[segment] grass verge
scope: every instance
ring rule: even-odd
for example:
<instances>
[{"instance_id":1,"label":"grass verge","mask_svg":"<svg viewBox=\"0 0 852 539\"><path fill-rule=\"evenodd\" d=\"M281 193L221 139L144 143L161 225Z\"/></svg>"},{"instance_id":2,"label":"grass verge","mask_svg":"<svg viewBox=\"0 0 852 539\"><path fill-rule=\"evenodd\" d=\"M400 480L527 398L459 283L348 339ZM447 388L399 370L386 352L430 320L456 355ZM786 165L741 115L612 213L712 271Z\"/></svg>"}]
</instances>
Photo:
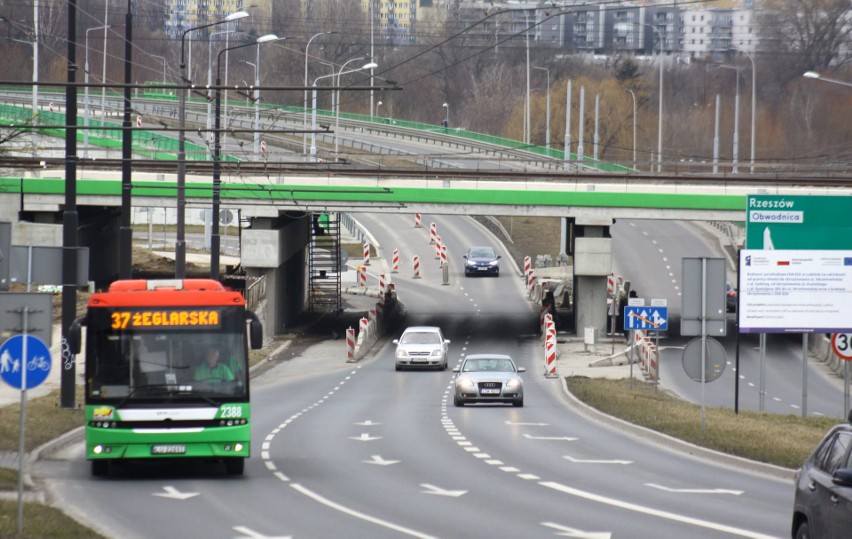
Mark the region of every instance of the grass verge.
<instances>
[{"instance_id":1,"label":"grass verge","mask_svg":"<svg viewBox=\"0 0 852 539\"><path fill-rule=\"evenodd\" d=\"M811 417L805 418L794 416L741 411L735 415L732 409L705 407L705 429L701 429L700 406L679 399L643 383L632 383L628 380L597 379L582 377L567 377L566 381L569 389L577 398L602 412L700 446L749 459L792 469L798 468L831 426L837 423L836 419Z\"/></svg>"},{"instance_id":2,"label":"grass verge","mask_svg":"<svg viewBox=\"0 0 852 539\"><path fill-rule=\"evenodd\" d=\"M76 522L65 515L58 509L35 503L25 503L23 513L23 536L17 535L18 523L18 516L17 501L0 500L0 538L16 538L20 537L33 538L98 538L102 536Z\"/></svg>"}]
</instances>

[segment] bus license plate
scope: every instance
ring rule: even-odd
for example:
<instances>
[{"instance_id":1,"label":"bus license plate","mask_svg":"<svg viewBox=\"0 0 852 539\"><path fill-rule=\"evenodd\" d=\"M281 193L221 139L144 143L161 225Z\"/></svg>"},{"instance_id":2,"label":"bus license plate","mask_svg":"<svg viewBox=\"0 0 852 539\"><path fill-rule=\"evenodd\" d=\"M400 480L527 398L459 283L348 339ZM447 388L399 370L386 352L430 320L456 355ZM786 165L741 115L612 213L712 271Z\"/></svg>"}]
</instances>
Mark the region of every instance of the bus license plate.
<instances>
[{"instance_id":1,"label":"bus license plate","mask_svg":"<svg viewBox=\"0 0 852 539\"><path fill-rule=\"evenodd\" d=\"M184 454L186 451L185 445L181 444L171 444L167 445L153 445L151 448L151 453L155 455L178 454Z\"/></svg>"}]
</instances>

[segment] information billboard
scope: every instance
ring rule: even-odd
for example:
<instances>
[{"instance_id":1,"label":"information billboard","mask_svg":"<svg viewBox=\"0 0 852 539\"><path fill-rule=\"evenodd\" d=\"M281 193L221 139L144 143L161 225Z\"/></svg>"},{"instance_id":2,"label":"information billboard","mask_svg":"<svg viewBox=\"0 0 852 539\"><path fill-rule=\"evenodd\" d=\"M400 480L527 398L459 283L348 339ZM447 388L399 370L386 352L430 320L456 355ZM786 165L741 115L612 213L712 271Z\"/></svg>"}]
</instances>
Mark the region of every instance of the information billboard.
<instances>
[{"instance_id":1,"label":"information billboard","mask_svg":"<svg viewBox=\"0 0 852 539\"><path fill-rule=\"evenodd\" d=\"M740 261L739 328L742 333L852 333L852 250L749 250L741 251Z\"/></svg>"}]
</instances>

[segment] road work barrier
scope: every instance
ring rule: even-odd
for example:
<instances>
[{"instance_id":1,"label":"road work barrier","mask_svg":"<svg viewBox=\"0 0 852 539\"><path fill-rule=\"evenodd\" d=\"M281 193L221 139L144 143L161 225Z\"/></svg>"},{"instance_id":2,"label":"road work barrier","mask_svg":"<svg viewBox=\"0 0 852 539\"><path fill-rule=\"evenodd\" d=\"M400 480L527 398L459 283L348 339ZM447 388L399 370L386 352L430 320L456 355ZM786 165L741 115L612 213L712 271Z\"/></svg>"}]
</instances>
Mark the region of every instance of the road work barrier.
<instances>
[{"instance_id":1,"label":"road work barrier","mask_svg":"<svg viewBox=\"0 0 852 539\"><path fill-rule=\"evenodd\" d=\"M431 224L430 222L430 245L435 244L437 240L437 227L436 223L432 222Z\"/></svg>"},{"instance_id":2,"label":"road work barrier","mask_svg":"<svg viewBox=\"0 0 852 539\"><path fill-rule=\"evenodd\" d=\"M365 266L369 266L370 264L370 244L368 243L364 243L363 248L363 265Z\"/></svg>"},{"instance_id":3,"label":"road work barrier","mask_svg":"<svg viewBox=\"0 0 852 539\"><path fill-rule=\"evenodd\" d=\"M414 227L417 228L421 228L421 214L417 213L415 215Z\"/></svg>"},{"instance_id":4,"label":"road work barrier","mask_svg":"<svg viewBox=\"0 0 852 539\"><path fill-rule=\"evenodd\" d=\"M392 267L391 272L394 273L398 273L399 269L399 249L393 249L392 256Z\"/></svg>"},{"instance_id":5,"label":"road work barrier","mask_svg":"<svg viewBox=\"0 0 852 539\"><path fill-rule=\"evenodd\" d=\"M545 315L544 347L545 361L545 376L549 378L558 376L557 371L557 362L556 362L558 350L557 344L555 324L551 314Z\"/></svg>"},{"instance_id":6,"label":"road work barrier","mask_svg":"<svg viewBox=\"0 0 852 539\"><path fill-rule=\"evenodd\" d=\"M413 264L413 278L415 279L419 279L421 278L420 269L420 261L418 256L414 255L412 258Z\"/></svg>"},{"instance_id":7,"label":"road work barrier","mask_svg":"<svg viewBox=\"0 0 852 539\"><path fill-rule=\"evenodd\" d=\"M355 346L356 342L355 331L352 327L346 329L347 362L355 362Z\"/></svg>"}]
</instances>

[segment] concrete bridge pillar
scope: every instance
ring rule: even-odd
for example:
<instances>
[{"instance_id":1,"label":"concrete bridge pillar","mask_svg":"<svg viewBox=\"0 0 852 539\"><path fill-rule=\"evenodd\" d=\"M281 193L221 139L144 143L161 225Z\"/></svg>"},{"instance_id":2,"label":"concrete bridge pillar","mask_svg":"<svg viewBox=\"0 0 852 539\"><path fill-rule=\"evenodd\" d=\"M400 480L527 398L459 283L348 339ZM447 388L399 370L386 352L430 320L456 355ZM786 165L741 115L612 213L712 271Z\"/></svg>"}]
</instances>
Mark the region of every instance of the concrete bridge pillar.
<instances>
[{"instance_id":1,"label":"concrete bridge pillar","mask_svg":"<svg viewBox=\"0 0 852 539\"><path fill-rule=\"evenodd\" d=\"M612 270L612 242L609 230L614 221L609 218L577 218L573 223L574 289L574 310L576 318L576 330L578 335L582 335L586 327L596 328L599 336L605 335L607 330L607 277Z\"/></svg>"},{"instance_id":2,"label":"concrete bridge pillar","mask_svg":"<svg viewBox=\"0 0 852 539\"><path fill-rule=\"evenodd\" d=\"M307 260L309 240L309 225L308 218L303 216L293 217L283 215L276 218L252 218L251 227L242 231L242 248L241 261L249 277L266 276L266 299L264 312L256 313L262 321L266 337L283 332L287 326L294 324L301 313L305 310L307 302Z\"/></svg>"}]
</instances>

